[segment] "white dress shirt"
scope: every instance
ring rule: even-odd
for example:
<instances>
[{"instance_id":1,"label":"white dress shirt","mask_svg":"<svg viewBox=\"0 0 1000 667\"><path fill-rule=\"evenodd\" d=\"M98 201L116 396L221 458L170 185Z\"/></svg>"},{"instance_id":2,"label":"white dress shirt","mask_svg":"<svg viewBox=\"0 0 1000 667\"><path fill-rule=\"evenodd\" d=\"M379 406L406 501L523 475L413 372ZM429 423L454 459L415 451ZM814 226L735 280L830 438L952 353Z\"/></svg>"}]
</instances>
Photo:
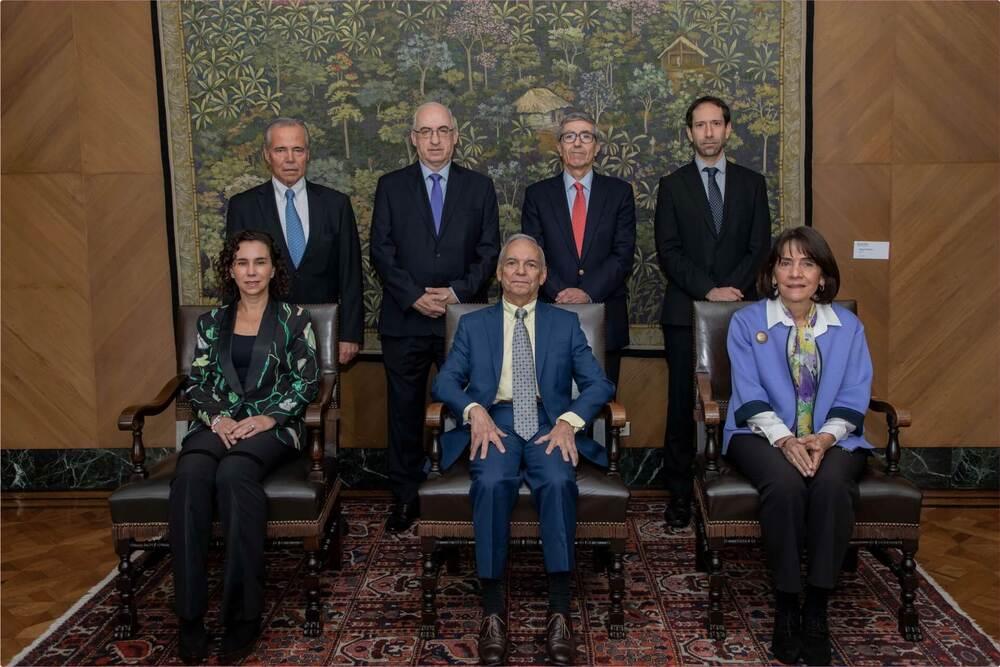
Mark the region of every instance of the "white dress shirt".
<instances>
[{"instance_id":1,"label":"white dress shirt","mask_svg":"<svg viewBox=\"0 0 1000 667\"><path fill-rule=\"evenodd\" d=\"M281 227L287 244L286 201L286 192L290 189L295 193L294 204L302 224L304 239L308 242L310 229L308 199L306 191L306 182L304 176L289 188L272 176L272 182L274 187L275 197Z\"/></svg>"}]
</instances>

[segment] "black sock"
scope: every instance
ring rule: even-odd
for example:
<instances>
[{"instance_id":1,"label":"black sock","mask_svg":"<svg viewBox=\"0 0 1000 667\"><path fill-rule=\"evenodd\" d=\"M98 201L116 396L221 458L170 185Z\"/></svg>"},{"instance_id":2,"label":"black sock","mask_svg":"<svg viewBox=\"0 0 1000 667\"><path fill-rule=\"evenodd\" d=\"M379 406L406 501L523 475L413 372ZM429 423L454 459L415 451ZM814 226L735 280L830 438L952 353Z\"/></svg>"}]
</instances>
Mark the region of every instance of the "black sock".
<instances>
[{"instance_id":1,"label":"black sock","mask_svg":"<svg viewBox=\"0 0 1000 667\"><path fill-rule=\"evenodd\" d=\"M480 582L482 593L482 599L484 615L488 615L495 614L503 617L505 608L504 593L501 579L481 578Z\"/></svg>"},{"instance_id":2,"label":"black sock","mask_svg":"<svg viewBox=\"0 0 1000 667\"><path fill-rule=\"evenodd\" d=\"M799 597L798 593L793 593L777 590L775 590L776 611L780 613L783 612L795 612L797 615Z\"/></svg>"},{"instance_id":3,"label":"black sock","mask_svg":"<svg viewBox=\"0 0 1000 667\"><path fill-rule=\"evenodd\" d=\"M807 615L811 615L815 616L820 615L825 616L829 597L831 589L817 587L809 585L807 588L802 612Z\"/></svg>"},{"instance_id":4,"label":"black sock","mask_svg":"<svg viewBox=\"0 0 1000 667\"><path fill-rule=\"evenodd\" d=\"M549 601L549 611L557 613L569 614L570 606L570 572L548 573Z\"/></svg>"}]
</instances>

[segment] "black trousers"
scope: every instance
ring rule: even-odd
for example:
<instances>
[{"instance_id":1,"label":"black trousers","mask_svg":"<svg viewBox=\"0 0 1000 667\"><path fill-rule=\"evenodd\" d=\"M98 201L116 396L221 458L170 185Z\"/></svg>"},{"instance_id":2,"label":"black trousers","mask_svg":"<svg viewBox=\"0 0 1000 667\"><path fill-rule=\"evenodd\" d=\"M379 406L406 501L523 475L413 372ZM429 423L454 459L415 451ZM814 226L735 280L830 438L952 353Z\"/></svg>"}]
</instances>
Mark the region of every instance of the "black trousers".
<instances>
[{"instance_id":1,"label":"black trousers","mask_svg":"<svg viewBox=\"0 0 1000 667\"><path fill-rule=\"evenodd\" d=\"M665 325L663 329L665 355L668 368L666 428L664 438L664 472L666 489L674 496L691 497L693 484L693 464L696 452L695 425L693 414L694 408L694 350L693 327Z\"/></svg>"},{"instance_id":2,"label":"black trousers","mask_svg":"<svg viewBox=\"0 0 1000 667\"><path fill-rule=\"evenodd\" d=\"M801 592L800 559L804 548L807 555L808 566L807 582L813 586L829 589L834 588L848 547L855 520L855 508L859 495L857 483L867 464L867 450L847 451L835 445L826 452L814 477L804 478L785 458L780 450L771 446L764 437L738 433L729 442L726 458L747 477L760 493L760 518L762 538L776 589L783 592L796 593Z\"/></svg>"},{"instance_id":3,"label":"black trousers","mask_svg":"<svg viewBox=\"0 0 1000 667\"><path fill-rule=\"evenodd\" d=\"M261 483L267 473L299 453L278 440L272 430L240 441L228 450L217 435L206 429L188 437L184 442L171 485L169 504L169 537L172 556L177 615L191 621L203 616L207 606L207 559L212 530L213 506L217 509L225 542L225 554L221 616L224 624L259 618L263 611L264 585L264 550L266 534L267 502Z\"/></svg>"},{"instance_id":4,"label":"black trousers","mask_svg":"<svg viewBox=\"0 0 1000 667\"><path fill-rule=\"evenodd\" d=\"M425 454L423 420L426 405L428 401L427 382L432 364L440 368L444 361L444 338L435 336L395 337L382 335L381 340L387 385L388 443L388 472L390 487L397 501L408 502L416 500L418 488L424 477Z\"/></svg>"}]
</instances>

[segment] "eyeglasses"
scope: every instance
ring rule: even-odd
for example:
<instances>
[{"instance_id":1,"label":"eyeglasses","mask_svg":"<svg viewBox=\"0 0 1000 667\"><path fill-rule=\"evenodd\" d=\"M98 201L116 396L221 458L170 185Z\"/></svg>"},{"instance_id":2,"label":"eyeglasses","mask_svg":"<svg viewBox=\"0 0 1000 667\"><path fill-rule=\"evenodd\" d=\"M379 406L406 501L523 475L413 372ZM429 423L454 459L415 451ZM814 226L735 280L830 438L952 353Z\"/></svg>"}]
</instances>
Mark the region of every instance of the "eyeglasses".
<instances>
[{"instance_id":1,"label":"eyeglasses","mask_svg":"<svg viewBox=\"0 0 1000 667\"><path fill-rule=\"evenodd\" d=\"M565 144L574 144L578 138L582 144L589 144L595 141L596 137L594 133L583 131L585 132L566 132L560 136L560 141Z\"/></svg>"},{"instance_id":2,"label":"eyeglasses","mask_svg":"<svg viewBox=\"0 0 1000 667\"><path fill-rule=\"evenodd\" d=\"M454 132L454 128L443 126L436 128L424 127L412 129L412 132L419 135L422 139L429 139L432 135L436 135L440 137L449 135Z\"/></svg>"}]
</instances>

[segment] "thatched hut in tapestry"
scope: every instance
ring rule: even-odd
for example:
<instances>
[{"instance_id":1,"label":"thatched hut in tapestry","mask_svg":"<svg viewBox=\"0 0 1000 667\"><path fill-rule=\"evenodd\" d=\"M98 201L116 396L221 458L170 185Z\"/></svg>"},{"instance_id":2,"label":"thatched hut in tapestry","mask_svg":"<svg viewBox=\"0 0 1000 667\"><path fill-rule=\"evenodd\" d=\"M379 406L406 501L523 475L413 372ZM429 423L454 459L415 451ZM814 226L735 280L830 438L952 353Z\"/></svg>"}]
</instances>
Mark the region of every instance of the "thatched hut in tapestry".
<instances>
[{"instance_id":1,"label":"thatched hut in tapestry","mask_svg":"<svg viewBox=\"0 0 1000 667\"><path fill-rule=\"evenodd\" d=\"M532 88L527 91L514 102L515 108L522 121L534 129L548 129L558 124L566 110L572 107L570 103L547 88Z\"/></svg>"},{"instance_id":2,"label":"thatched hut in tapestry","mask_svg":"<svg viewBox=\"0 0 1000 667\"><path fill-rule=\"evenodd\" d=\"M707 54L694 43L684 36L679 36L658 55L664 73L675 83L682 77L684 72L705 69Z\"/></svg>"}]
</instances>

